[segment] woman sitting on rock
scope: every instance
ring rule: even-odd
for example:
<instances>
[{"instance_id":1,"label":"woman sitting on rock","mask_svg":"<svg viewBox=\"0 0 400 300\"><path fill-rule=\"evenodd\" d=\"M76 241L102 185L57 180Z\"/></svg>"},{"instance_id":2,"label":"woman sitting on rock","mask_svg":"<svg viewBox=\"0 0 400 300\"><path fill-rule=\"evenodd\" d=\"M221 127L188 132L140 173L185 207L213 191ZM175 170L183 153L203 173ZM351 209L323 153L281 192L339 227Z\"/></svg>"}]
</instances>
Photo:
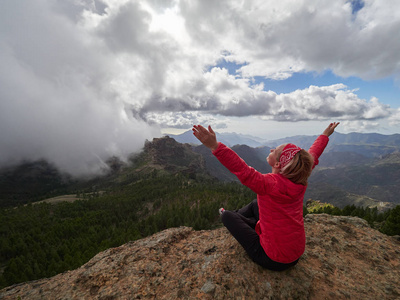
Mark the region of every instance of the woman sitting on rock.
<instances>
[{"instance_id":1,"label":"woman sitting on rock","mask_svg":"<svg viewBox=\"0 0 400 300\"><path fill-rule=\"evenodd\" d=\"M318 163L318 159L324 150L332 133L339 124L335 122L330 124L316 140L308 151L300 148L293 144L287 144L281 145L271 151L267 158L267 162L272 168L272 172L268 174L262 174L246 164L235 152L223 144L218 142L210 125L207 129L200 125L193 126L193 133L198 140L208 147L221 163L231 172L237 176L241 183L253 190L257 195L257 199L246 206L236 211L220 209L222 221L225 226L246 251L254 262L268 269L281 271L295 265L304 252L306 243L303 218L303 201L308 179L313 169Z\"/></svg>"}]
</instances>

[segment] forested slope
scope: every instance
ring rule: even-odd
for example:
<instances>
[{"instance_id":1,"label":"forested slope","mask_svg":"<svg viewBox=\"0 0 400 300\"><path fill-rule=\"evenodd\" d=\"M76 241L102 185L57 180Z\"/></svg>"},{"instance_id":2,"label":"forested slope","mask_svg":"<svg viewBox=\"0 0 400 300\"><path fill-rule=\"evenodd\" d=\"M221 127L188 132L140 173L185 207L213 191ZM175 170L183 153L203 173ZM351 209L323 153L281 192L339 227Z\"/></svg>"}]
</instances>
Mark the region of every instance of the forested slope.
<instances>
[{"instance_id":1,"label":"forested slope","mask_svg":"<svg viewBox=\"0 0 400 300\"><path fill-rule=\"evenodd\" d=\"M66 202L57 204L44 203L0 209L0 287L20 282L51 276L64 271L76 268L86 262L99 252L108 248L118 246L131 240L139 239L164 229L183 225L199 229L210 229L221 225L218 221L218 208L222 206L236 208L243 206L255 196L250 190L236 183L222 183L208 175L201 155L192 152L190 146L176 143L173 139L156 139L146 144L143 152L133 157L130 165L119 168L106 176L75 184L74 188L79 188L79 196L83 199L70 203Z\"/></svg>"}]
</instances>

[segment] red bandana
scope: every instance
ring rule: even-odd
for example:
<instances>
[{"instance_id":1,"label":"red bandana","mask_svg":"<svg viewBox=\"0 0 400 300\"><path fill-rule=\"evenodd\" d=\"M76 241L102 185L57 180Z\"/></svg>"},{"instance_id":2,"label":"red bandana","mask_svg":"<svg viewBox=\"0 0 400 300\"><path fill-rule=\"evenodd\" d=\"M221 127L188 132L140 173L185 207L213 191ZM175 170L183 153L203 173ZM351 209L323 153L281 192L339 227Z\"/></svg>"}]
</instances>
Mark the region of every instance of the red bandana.
<instances>
[{"instance_id":1,"label":"red bandana","mask_svg":"<svg viewBox=\"0 0 400 300\"><path fill-rule=\"evenodd\" d=\"M281 168L284 168L292 159L301 149L301 148L293 144L290 143L286 145L283 150L279 160Z\"/></svg>"}]
</instances>

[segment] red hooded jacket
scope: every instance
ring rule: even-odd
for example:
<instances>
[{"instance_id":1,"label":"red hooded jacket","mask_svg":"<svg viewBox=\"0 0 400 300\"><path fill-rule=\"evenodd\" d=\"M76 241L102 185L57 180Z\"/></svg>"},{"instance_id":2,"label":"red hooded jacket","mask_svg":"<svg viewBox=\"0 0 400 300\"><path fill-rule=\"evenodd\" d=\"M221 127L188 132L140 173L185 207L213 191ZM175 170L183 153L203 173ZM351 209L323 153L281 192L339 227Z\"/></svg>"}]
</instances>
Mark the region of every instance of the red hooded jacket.
<instances>
[{"instance_id":1,"label":"red hooded jacket","mask_svg":"<svg viewBox=\"0 0 400 300\"><path fill-rule=\"evenodd\" d=\"M303 185L294 183L280 174L262 174L246 164L235 152L220 142L218 148L212 152L222 164L231 172L237 176L241 183L253 190L257 195L260 218L256 226L256 231L260 237L260 243L268 257L277 262L284 263L290 263L298 259L304 253L306 240L305 235L303 217L303 201L305 192L307 187ZM309 152L314 158L314 168L318 163L318 159L324 150L329 140L328 136L322 135L318 137L309 150Z\"/></svg>"}]
</instances>

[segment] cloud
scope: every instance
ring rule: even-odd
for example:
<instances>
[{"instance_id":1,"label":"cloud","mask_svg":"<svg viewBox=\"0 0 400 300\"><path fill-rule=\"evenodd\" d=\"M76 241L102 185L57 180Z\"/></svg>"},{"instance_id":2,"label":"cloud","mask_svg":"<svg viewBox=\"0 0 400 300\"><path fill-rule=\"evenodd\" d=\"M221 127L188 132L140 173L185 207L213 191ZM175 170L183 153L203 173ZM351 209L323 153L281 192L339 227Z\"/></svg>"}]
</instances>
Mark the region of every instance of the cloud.
<instances>
[{"instance_id":1,"label":"cloud","mask_svg":"<svg viewBox=\"0 0 400 300\"><path fill-rule=\"evenodd\" d=\"M55 13L47 2L41 1L21 4L15 1L6 3L1 18L1 43L0 59L2 66L0 73L0 128L1 150L0 165L15 163L22 159L37 159L45 157L67 172L79 175L96 172L100 167L99 161L113 155L125 156L142 148L144 140L157 134L157 129L151 127L142 120L133 118L128 105L113 87L114 73L120 69L116 57L110 56L107 49L102 48L98 40L93 40L88 32L77 30L77 24L71 23L70 19Z\"/></svg>"},{"instance_id":2,"label":"cloud","mask_svg":"<svg viewBox=\"0 0 400 300\"><path fill-rule=\"evenodd\" d=\"M279 94L269 91L255 90L249 87L242 89L240 95L233 96L227 92L221 91L217 93L213 93L215 88L223 84L220 80L216 80L217 83L212 84L210 96L215 95L212 99L212 105L207 105L209 97L205 97L204 104L201 104L203 99L197 99L191 102L196 104L184 110L200 110L204 113L225 116L241 117L246 116L256 116L267 120L296 122L301 121L329 120L333 119L340 120L345 120L349 119L356 120L372 121L382 119L391 116L392 110L389 106L381 103L374 97L369 101L359 98L343 84L320 87L315 86L285 94ZM167 114L160 112L147 113L144 117L165 126L182 128L197 124L199 120L199 113L195 114L179 113L179 107L175 106L175 112ZM165 105L161 111L166 111Z\"/></svg>"},{"instance_id":3,"label":"cloud","mask_svg":"<svg viewBox=\"0 0 400 300\"><path fill-rule=\"evenodd\" d=\"M159 124L163 127L168 127L182 129L187 129L191 127L196 124L212 124L213 128L221 129L223 128L227 128L227 124L229 124L229 119L221 117L217 117L213 115L207 113L191 112L175 113L177 112L171 112L167 113L148 113L146 116L147 122Z\"/></svg>"},{"instance_id":4,"label":"cloud","mask_svg":"<svg viewBox=\"0 0 400 300\"><path fill-rule=\"evenodd\" d=\"M343 121L341 124L342 131L346 133L355 132L366 132L377 131L381 128L381 124L378 122L370 122L357 120L355 121Z\"/></svg>"},{"instance_id":5,"label":"cloud","mask_svg":"<svg viewBox=\"0 0 400 300\"><path fill-rule=\"evenodd\" d=\"M160 134L159 126L185 127L197 123L212 123L222 128L228 126L230 117L254 116L268 120L282 121L323 120L333 118L340 120L350 119L373 124L386 117L395 122L397 112L375 98L361 99L341 83L319 87L315 86L285 94L265 90L264 85L256 83L255 76L278 80L287 78L296 72L319 72L329 69L339 76L357 76L363 78L400 77L400 12L392 2L383 5L378 1L367 1L355 11L350 1L310 1L304 2L282 1L193 1L181 0L159 1L102 0L58 1L42 0L27 2L16 0L3 3L0 18L0 115L1 165L23 159L47 158L67 171L82 174L98 169L96 161L104 159L109 155L123 155L141 149L144 140ZM222 59L241 65L236 75L229 74L227 70L216 67Z\"/></svg>"},{"instance_id":6,"label":"cloud","mask_svg":"<svg viewBox=\"0 0 400 300\"><path fill-rule=\"evenodd\" d=\"M243 76L263 76L276 79L285 79L295 72L332 70L339 76L356 76L366 79L383 78L389 76L399 77L400 71L400 20L400 13L393 2L383 4L378 1L365 1L364 5L355 16L351 2L346 0L338 1L325 0L301 2L285 1L254 1L250 2L218 1L218 6L224 6L223 10L215 8L206 1L196 5L189 5L185 2L183 13L190 23L189 30L202 41L207 40L205 47L219 47L223 45L228 52L227 60L245 64L241 69ZM207 5L212 6L208 14L197 13L205 10ZM212 39L206 37L212 32L212 28L216 28Z\"/></svg>"},{"instance_id":7,"label":"cloud","mask_svg":"<svg viewBox=\"0 0 400 300\"><path fill-rule=\"evenodd\" d=\"M400 108L397 108L388 119L391 125L395 126L399 126L400 124Z\"/></svg>"}]
</instances>

